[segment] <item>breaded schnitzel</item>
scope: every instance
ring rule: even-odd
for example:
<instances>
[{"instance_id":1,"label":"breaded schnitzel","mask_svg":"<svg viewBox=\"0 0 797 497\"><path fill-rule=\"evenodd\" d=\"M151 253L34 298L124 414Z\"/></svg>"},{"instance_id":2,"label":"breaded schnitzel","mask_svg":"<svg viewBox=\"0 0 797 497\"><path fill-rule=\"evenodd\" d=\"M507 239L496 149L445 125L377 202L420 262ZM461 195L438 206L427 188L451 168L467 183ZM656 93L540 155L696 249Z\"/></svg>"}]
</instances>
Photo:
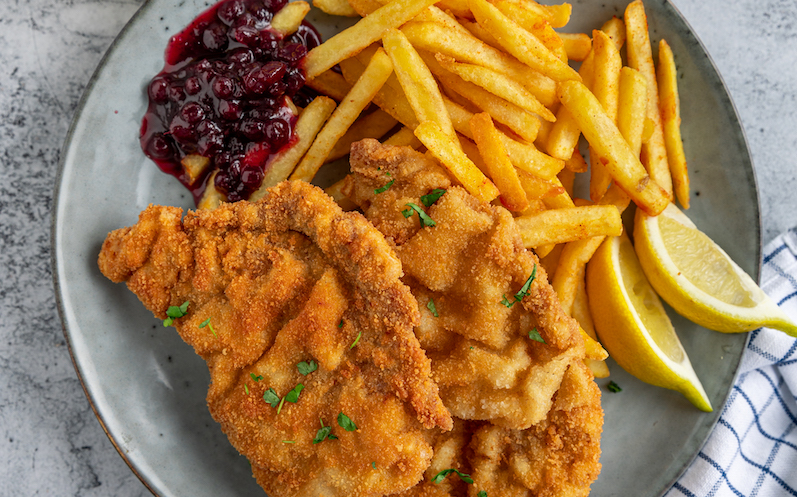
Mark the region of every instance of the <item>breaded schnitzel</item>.
<instances>
[{"instance_id":1,"label":"breaded schnitzel","mask_svg":"<svg viewBox=\"0 0 797 497\"><path fill-rule=\"evenodd\" d=\"M412 332L419 321L417 303L401 280L402 270L398 259L381 234L358 213L344 213L323 191L304 182L285 182L273 188L261 202L225 204L213 211L189 212L181 222L181 209L151 206L141 214L137 225L109 233L99 257L99 267L109 279L126 284L158 318L172 320L180 335L207 362L212 381L207 398L209 409L233 444L251 462L254 475L270 495L386 495L407 489L419 482L433 455L424 427L450 429L453 423L430 376L430 363Z\"/></svg>"},{"instance_id":2,"label":"breaded schnitzel","mask_svg":"<svg viewBox=\"0 0 797 497\"><path fill-rule=\"evenodd\" d=\"M488 490L488 495L586 495L599 472L600 438L603 419L599 391L583 362L585 351L577 323L563 311L536 256L524 248L511 214L504 208L481 203L459 186L453 186L446 172L429 158L408 148L383 146L373 139L353 144L350 159L353 174L348 177L344 191L395 247L405 271L404 281L409 285L422 313L415 333L432 361L433 378L439 384L442 401L455 417L470 421L477 429L467 445L463 467L472 469L474 484L467 487L467 495L475 496L479 489ZM424 482L413 495L427 495ZM453 488L449 495L466 495Z\"/></svg>"}]
</instances>

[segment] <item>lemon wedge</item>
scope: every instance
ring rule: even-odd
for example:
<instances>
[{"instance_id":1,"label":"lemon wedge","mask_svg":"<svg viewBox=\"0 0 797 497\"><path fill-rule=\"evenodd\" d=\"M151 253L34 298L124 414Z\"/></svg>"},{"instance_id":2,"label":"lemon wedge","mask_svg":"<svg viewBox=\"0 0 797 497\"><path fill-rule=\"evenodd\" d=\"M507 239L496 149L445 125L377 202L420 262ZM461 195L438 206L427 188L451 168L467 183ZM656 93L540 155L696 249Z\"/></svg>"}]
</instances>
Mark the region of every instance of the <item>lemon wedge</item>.
<instances>
[{"instance_id":1,"label":"lemon wedge","mask_svg":"<svg viewBox=\"0 0 797 497\"><path fill-rule=\"evenodd\" d=\"M702 411L713 411L705 391L693 368L685 351L660 300L647 280L629 238L624 234L619 237L608 237L596 252L587 266L587 293L595 327L601 342L615 361L628 372L643 381L658 386L678 391Z\"/></svg>"},{"instance_id":2,"label":"lemon wedge","mask_svg":"<svg viewBox=\"0 0 797 497\"><path fill-rule=\"evenodd\" d=\"M697 228L675 205L671 204L659 216L650 217L640 211L636 212L634 234L636 251L645 274L659 295L679 313L703 327L723 332L745 332L764 326L781 330L792 336L797 336L797 326L719 246Z\"/></svg>"}]
</instances>

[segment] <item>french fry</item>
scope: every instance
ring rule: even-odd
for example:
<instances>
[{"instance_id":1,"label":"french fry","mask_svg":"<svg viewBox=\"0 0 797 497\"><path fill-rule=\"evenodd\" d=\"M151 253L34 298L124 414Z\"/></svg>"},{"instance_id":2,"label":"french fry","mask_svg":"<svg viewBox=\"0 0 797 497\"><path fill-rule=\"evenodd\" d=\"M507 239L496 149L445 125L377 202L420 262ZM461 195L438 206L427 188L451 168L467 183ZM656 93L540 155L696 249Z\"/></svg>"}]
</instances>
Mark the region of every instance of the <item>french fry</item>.
<instances>
[{"instance_id":1,"label":"french fry","mask_svg":"<svg viewBox=\"0 0 797 497\"><path fill-rule=\"evenodd\" d=\"M592 88L592 92L601 104L609 117L616 123L619 95L619 81L622 64L620 53L611 39L607 34L596 29L593 33L594 70ZM603 165L601 158L597 156L595 149L591 147L590 152L591 171L590 182L590 198L594 201L598 201L605 193L611 182L611 177Z\"/></svg>"},{"instance_id":2,"label":"french fry","mask_svg":"<svg viewBox=\"0 0 797 497\"><path fill-rule=\"evenodd\" d=\"M467 0L439 0L436 5L444 11L450 12L459 17L467 18L471 17L471 14L467 4Z\"/></svg>"},{"instance_id":3,"label":"french fry","mask_svg":"<svg viewBox=\"0 0 797 497\"><path fill-rule=\"evenodd\" d=\"M510 102L498 97L476 85L468 82L446 69L429 53L421 52L423 59L428 67L440 81L447 90L452 90L489 114L497 121L506 126L528 142L533 142L540 122L536 117Z\"/></svg>"},{"instance_id":4,"label":"french fry","mask_svg":"<svg viewBox=\"0 0 797 497\"><path fill-rule=\"evenodd\" d=\"M564 4L545 5L541 5L548 14L547 19L553 28L560 28L566 26L569 22L572 11L572 5L568 3L562 3ZM527 3L535 3L537 2L530 1Z\"/></svg>"},{"instance_id":5,"label":"french fry","mask_svg":"<svg viewBox=\"0 0 797 497\"><path fill-rule=\"evenodd\" d=\"M578 73L555 55L537 38L510 19L486 0L469 0L469 6L479 24L492 33L506 51L533 69L557 81L574 80L580 80Z\"/></svg>"},{"instance_id":6,"label":"french fry","mask_svg":"<svg viewBox=\"0 0 797 497\"><path fill-rule=\"evenodd\" d=\"M561 183L558 177L556 177L551 180L556 186L562 186L563 191L556 195L542 198L542 200L549 209L565 209L575 207L574 203L571 196Z\"/></svg>"},{"instance_id":7,"label":"french fry","mask_svg":"<svg viewBox=\"0 0 797 497\"><path fill-rule=\"evenodd\" d=\"M200 200L197 205L198 209L203 210L212 210L218 207L223 202L227 199L225 197L215 186L215 177L218 171L217 170L212 172L206 183L206 188Z\"/></svg>"},{"instance_id":8,"label":"french fry","mask_svg":"<svg viewBox=\"0 0 797 497\"><path fill-rule=\"evenodd\" d=\"M362 17L365 17L375 11L379 8L385 4L385 2L378 0L348 0L348 2L351 7L355 12Z\"/></svg>"},{"instance_id":9,"label":"french fry","mask_svg":"<svg viewBox=\"0 0 797 497\"><path fill-rule=\"evenodd\" d=\"M587 140L596 150L613 178L648 215L657 216L669 203L669 196L656 182L652 181L637 157L633 153L614 123L591 92L580 82L567 81L560 84L558 94L563 105L570 111Z\"/></svg>"},{"instance_id":10,"label":"french fry","mask_svg":"<svg viewBox=\"0 0 797 497\"><path fill-rule=\"evenodd\" d=\"M523 212L529 205L527 197L518 177L517 173L508 156L498 133L489 114L481 113L473 116L470 120L470 125L476 144L488 170L488 175L501 193L502 204L510 211Z\"/></svg>"},{"instance_id":11,"label":"french fry","mask_svg":"<svg viewBox=\"0 0 797 497\"><path fill-rule=\"evenodd\" d=\"M381 138L388 132L395 127L398 122L391 116L380 109L359 118L346 132L338 141L324 162L331 162L349 154L351 144L356 141L366 138Z\"/></svg>"},{"instance_id":12,"label":"french fry","mask_svg":"<svg viewBox=\"0 0 797 497\"><path fill-rule=\"evenodd\" d=\"M476 22L465 22L461 24L474 36L485 43L492 47L500 50L501 46L497 39L488 31L486 30Z\"/></svg>"},{"instance_id":13,"label":"french fry","mask_svg":"<svg viewBox=\"0 0 797 497\"><path fill-rule=\"evenodd\" d=\"M457 141L451 140L449 136L441 130L434 121L426 121L418 126L414 132L416 136L421 142L456 179L464 186L467 191L483 202L490 202L497 197L500 193L493 183L483 174L463 152Z\"/></svg>"},{"instance_id":14,"label":"french fry","mask_svg":"<svg viewBox=\"0 0 797 497\"><path fill-rule=\"evenodd\" d=\"M547 121L541 121L541 125L538 134L537 138L534 143L538 148L543 150L547 150L547 145L550 135L551 130L555 124Z\"/></svg>"},{"instance_id":15,"label":"french fry","mask_svg":"<svg viewBox=\"0 0 797 497\"><path fill-rule=\"evenodd\" d=\"M573 191L575 180L575 172L572 170L566 167L557 176L565 191L572 199L573 196ZM582 157L581 156L580 152L574 151L574 156Z\"/></svg>"},{"instance_id":16,"label":"french fry","mask_svg":"<svg viewBox=\"0 0 797 497\"><path fill-rule=\"evenodd\" d=\"M532 248L536 254L537 254L538 258L543 258L550 254L555 248L558 244L547 244Z\"/></svg>"},{"instance_id":17,"label":"french fry","mask_svg":"<svg viewBox=\"0 0 797 497\"><path fill-rule=\"evenodd\" d=\"M573 151L572 155L569 159L565 161L565 169L570 171L573 173L577 173L586 172L588 169L588 165L577 147Z\"/></svg>"},{"instance_id":18,"label":"french fry","mask_svg":"<svg viewBox=\"0 0 797 497\"><path fill-rule=\"evenodd\" d=\"M343 193L343 188L346 182L345 177L325 189L325 192L332 197L339 206L345 211L355 210L358 206Z\"/></svg>"},{"instance_id":19,"label":"french fry","mask_svg":"<svg viewBox=\"0 0 797 497\"><path fill-rule=\"evenodd\" d=\"M305 82L308 86L327 96L331 97L337 101L341 101L351 89L351 84L348 83L340 73L330 70L328 70L316 76L314 79Z\"/></svg>"},{"instance_id":20,"label":"french fry","mask_svg":"<svg viewBox=\"0 0 797 497\"><path fill-rule=\"evenodd\" d=\"M586 291L585 278L585 271L586 267L584 267L577 276L578 284L575 290L573 305L571 311L571 316L578 321L581 327L591 339L598 340L594 327L594 323L588 305L588 299Z\"/></svg>"},{"instance_id":21,"label":"french fry","mask_svg":"<svg viewBox=\"0 0 797 497\"><path fill-rule=\"evenodd\" d=\"M373 102L377 106L405 126L414 129L418 124L417 118L407 99L396 79L395 83L398 89L391 85L391 79L395 75L391 74L386 83L377 93L374 97ZM340 66L344 76L347 80L356 81L361 76L365 69L366 65L361 62L356 58L352 58L341 61Z\"/></svg>"},{"instance_id":22,"label":"french fry","mask_svg":"<svg viewBox=\"0 0 797 497\"><path fill-rule=\"evenodd\" d=\"M521 216L514 219L520 230L524 245L528 248L536 247L547 244L564 243L598 236L619 236L622 232L622 222L619 211L613 206L594 205L590 206L548 210L533 216Z\"/></svg>"},{"instance_id":23,"label":"french fry","mask_svg":"<svg viewBox=\"0 0 797 497\"><path fill-rule=\"evenodd\" d=\"M503 74L482 66L456 62L453 58L437 53L436 58L442 67L466 81L474 84L505 100L539 116L548 121L555 121L555 115L548 109L522 85Z\"/></svg>"},{"instance_id":24,"label":"french fry","mask_svg":"<svg viewBox=\"0 0 797 497\"><path fill-rule=\"evenodd\" d=\"M585 359L592 360L602 361L608 358L608 354L598 342L594 340L582 329L580 329L580 334L584 340L585 348Z\"/></svg>"},{"instance_id":25,"label":"french fry","mask_svg":"<svg viewBox=\"0 0 797 497\"><path fill-rule=\"evenodd\" d=\"M304 18L310 10L310 4L304 1L295 1L285 5L283 8L274 15L271 21L271 27L283 36L287 36L296 32Z\"/></svg>"},{"instance_id":26,"label":"french fry","mask_svg":"<svg viewBox=\"0 0 797 497\"><path fill-rule=\"evenodd\" d=\"M575 120L569 111L565 107L560 107L556 114L556 121L551 128L546 145L546 150L551 156L561 160L566 161L570 159L578 143L581 132Z\"/></svg>"},{"instance_id":27,"label":"french fry","mask_svg":"<svg viewBox=\"0 0 797 497\"><path fill-rule=\"evenodd\" d=\"M668 198L673 199L673 190L672 179L669 168L659 104L659 97L650 39L648 31L646 14L641 0L634 0L626 8L624 17L625 21L627 38L627 45L626 49L629 66L638 70L645 79L647 84L647 117L652 121L653 129L650 139L643 143L642 152L643 162L649 173L652 180L659 184L667 194Z\"/></svg>"},{"instance_id":28,"label":"french fry","mask_svg":"<svg viewBox=\"0 0 797 497\"><path fill-rule=\"evenodd\" d=\"M531 143L522 143L506 135L499 130L499 135L510 159L514 166L529 173L544 179L554 178L564 167L564 162L551 157L539 151ZM456 130L469 138L473 137L470 131L469 122L474 113L444 97L446 107Z\"/></svg>"},{"instance_id":29,"label":"french fry","mask_svg":"<svg viewBox=\"0 0 797 497\"><path fill-rule=\"evenodd\" d=\"M420 56L403 33L397 29L390 29L383 34L383 45L394 66L396 76L417 118L420 123L431 121L437 123L440 129L449 136L452 140L456 140L456 133L450 118L448 114L436 81Z\"/></svg>"},{"instance_id":30,"label":"french fry","mask_svg":"<svg viewBox=\"0 0 797 497\"><path fill-rule=\"evenodd\" d=\"M573 117L566 108L560 107L556 114L556 120L551 129L546 145L546 151L553 157L563 160L568 160L572 155L573 151L577 146L581 132ZM587 88L591 85L594 73L593 69L594 63L594 54L591 52L588 57L582 64L579 70L582 80Z\"/></svg>"},{"instance_id":31,"label":"french fry","mask_svg":"<svg viewBox=\"0 0 797 497\"><path fill-rule=\"evenodd\" d=\"M547 49L561 60L566 63L568 59L564 43L557 32L555 32L549 22L542 16L528 6L532 5L528 2L517 2L510 0L491 0L491 4L521 27L536 37Z\"/></svg>"},{"instance_id":32,"label":"french fry","mask_svg":"<svg viewBox=\"0 0 797 497\"><path fill-rule=\"evenodd\" d=\"M405 126L385 140L382 144L393 146L408 146L414 149L418 149L421 145L420 141L415 136L412 129Z\"/></svg>"},{"instance_id":33,"label":"french fry","mask_svg":"<svg viewBox=\"0 0 797 497\"><path fill-rule=\"evenodd\" d=\"M313 0L313 5L322 11L330 15L349 17L356 17L360 14L351 6L347 0Z\"/></svg>"},{"instance_id":34,"label":"french fry","mask_svg":"<svg viewBox=\"0 0 797 497\"><path fill-rule=\"evenodd\" d=\"M610 371L604 359L599 361L587 358L585 358L584 361L585 363L592 372L595 378L606 378L610 376Z\"/></svg>"},{"instance_id":35,"label":"french fry","mask_svg":"<svg viewBox=\"0 0 797 497\"><path fill-rule=\"evenodd\" d=\"M551 279L551 284L557 294L564 309L571 315L579 279L579 275L583 275L584 268L606 236L598 236L592 238L577 240L565 244L558 261L558 265L555 274ZM605 207L614 207L620 216L631 202L629 196L615 183L609 189L600 202L599 206Z\"/></svg>"},{"instance_id":36,"label":"french fry","mask_svg":"<svg viewBox=\"0 0 797 497\"><path fill-rule=\"evenodd\" d=\"M401 29L416 49L422 49L433 54L439 52L454 58L458 61L481 65L502 73L521 83L546 106L554 105L555 100L556 84L554 80L530 68L510 55L489 45L475 37L467 35L459 31L447 30L442 26L436 23L408 22Z\"/></svg>"},{"instance_id":37,"label":"french fry","mask_svg":"<svg viewBox=\"0 0 797 497\"><path fill-rule=\"evenodd\" d=\"M566 244L557 244L548 254L540 259L540 263L546 271L548 278L548 282L552 281L557 267L559 258L561 254L563 248Z\"/></svg>"},{"instance_id":38,"label":"french fry","mask_svg":"<svg viewBox=\"0 0 797 497\"><path fill-rule=\"evenodd\" d=\"M564 186L538 177L521 170L516 171L517 176L528 200L540 200L556 196L561 194L566 191Z\"/></svg>"},{"instance_id":39,"label":"french fry","mask_svg":"<svg viewBox=\"0 0 797 497\"><path fill-rule=\"evenodd\" d=\"M601 30L608 35L614 42L619 51L624 45L626 41L626 31L624 22L616 16L602 24Z\"/></svg>"},{"instance_id":40,"label":"french fry","mask_svg":"<svg viewBox=\"0 0 797 497\"><path fill-rule=\"evenodd\" d=\"M525 7L532 10L550 23L552 27L557 28L564 27L569 21L572 11L572 7L570 4L566 3L559 5L542 5L533 0L512 0L516 3L521 4Z\"/></svg>"},{"instance_id":41,"label":"french fry","mask_svg":"<svg viewBox=\"0 0 797 497\"><path fill-rule=\"evenodd\" d=\"M194 183L205 171L210 165L210 158L197 154L188 154L181 161L184 170L190 179L190 183Z\"/></svg>"},{"instance_id":42,"label":"french fry","mask_svg":"<svg viewBox=\"0 0 797 497\"><path fill-rule=\"evenodd\" d=\"M637 70L624 66L621 70L619 89L620 87L617 121L618 128L634 154L639 157L641 150L646 117L647 97L647 84L643 76Z\"/></svg>"},{"instance_id":43,"label":"french fry","mask_svg":"<svg viewBox=\"0 0 797 497\"><path fill-rule=\"evenodd\" d=\"M340 139L362 111L371 101L393 71L392 65L388 56L380 48L374 56L360 78L356 82L347 96L335 110L327 122L318 134L314 142L290 177L293 180L311 181L336 143Z\"/></svg>"},{"instance_id":44,"label":"french fry","mask_svg":"<svg viewBox=\"0 0 797 497\"><path fill-rule=\"evenodd\" d=\"M584 267L605 240L605 236L597 236L573 241L564 245L558 263L555 275L551 280L551 284L556 293L563 308L570 316L572 313L580 274L583 278ZM602 207L612 209L611 205ZM619 214L616 208L615 212Z\"/></svg>"},{"instance_id":45,"label":"french fry","mask_svg":"<svg viewBox=\"0 0 797 497\"><path fill-rule=\"evenodd\" d=\"M414 21L425 22L432 22L437 23L449 29L455 30L465 34L469 34L469 31L453 17L448 14L436 6L432 5L413 19Z\"/></svg>"},{"instance_id":46,"label":"french fry","mask_svg":"<svg viewBox=\"0 0 797 497\"><path fill-rule=\"evenodd\" d=\"M458 134L458 140L463 151L466 155L482 173L489 177L490 175L489 169L482 157L477 145L472 141L463 135Z\"/></svg>"},{"instance_id":47,"label":"french fry","mask_svg":"<svg viewBox=\"0 0 797 497\"><path fill-rule=\"evenodd\" d=\"M689 194L689 180L686 162L680 130L681 121L679 95L677 85L677 72L672 50L665 40L661 40L659 47L659 61L657 73L657 80L660 93L660 105L666 149L675 194L684 209L688 209L690 201Z\"/></svg>"},{"instance_id":48,"label":"french fry","mask_svg":"<svg viewBox=\"0 0 797 497\"><path fill-rule=\"evenodd\" d=\"M298 116L294 129L294 133L298 138L297 142L283 150L272 161L259 188L250 197L250 201L255 201L263 197L266 189L288 178L296 165L301 159L310 147L316 136L335 109L336 104L331 98L320 96L312 101Z\"/></svg>"},{"instance_id":49,"label":"french fry","mask_svg":"<svg viewBox=\"0 0 797 497\"><path fill-rule=\"evenodd\" d=\"M305 70L307 79L312 79L345 59L350 57L374 42L380 39L386 30L400 26L434 3L435 0L394 0L381 7L349 28L341 32L309 51L305 58Z\"/></svg>"},{"instance_id":50,"label":"french fry","mask_svg":"<svg viewBox=\"0 0 797 497\"><path fill-rule=\"evenodd\" d=\"M587 57L592 48L592 40L586 33L558 33L563 42L566 53L569 60L582 61Z\"/></svg>"}]
</instances>

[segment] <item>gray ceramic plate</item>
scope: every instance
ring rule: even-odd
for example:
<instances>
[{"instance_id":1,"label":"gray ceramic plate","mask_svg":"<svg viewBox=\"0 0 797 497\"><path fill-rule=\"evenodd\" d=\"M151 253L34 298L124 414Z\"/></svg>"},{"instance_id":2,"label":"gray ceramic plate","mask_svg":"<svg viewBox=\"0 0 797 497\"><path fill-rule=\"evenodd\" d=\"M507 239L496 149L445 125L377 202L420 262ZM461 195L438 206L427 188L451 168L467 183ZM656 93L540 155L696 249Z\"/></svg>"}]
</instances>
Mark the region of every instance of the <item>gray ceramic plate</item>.
<instances>
[{"instance_id":1,"label":"gray ceramic plate","mask_svg":"<svg viewBox=\"0 0 797 497\"><path fill-rule=\"evenodd\" d=\"M207 411L204 399L209 379L205 365L172 329L165 329L123 285L112 284L99 273L95 259L108 231L135 223L139 212L151 202L192 208L190 195L172 178L164 175L141 152L137 141L140 119L146 107L144 89L148 80L160 70L166 41L208 5L202 0L151 0L142 7L112 46L89 85L66 142L56 195L53 234L54 269L60 311L75 366L100 422L130 467L153 492L162 496L257 495L261 492L252 478L247 461L233 450ZM676 393L642 384L611 363L612 379L624 388L620 394L604 393L603 473L593 487L593 495L654 496L662 494L688 465L706 439L729 392L747 337L706 331L673 314L674 323L715 408L714 414L703 414ZM718 73L693 32L672 5L661 0L646 1L652 38L665 37L673 48L679 68L685 147L692 174L693 200L689 216L751 274L757 275L760 256L760 221L754 173L737 115ZM622 16L625 0L574 1L571 29L589 32L613 15ZM314 20L325 36L341 28L339 20L313 14Z\"/></svg>"}]
</instances>

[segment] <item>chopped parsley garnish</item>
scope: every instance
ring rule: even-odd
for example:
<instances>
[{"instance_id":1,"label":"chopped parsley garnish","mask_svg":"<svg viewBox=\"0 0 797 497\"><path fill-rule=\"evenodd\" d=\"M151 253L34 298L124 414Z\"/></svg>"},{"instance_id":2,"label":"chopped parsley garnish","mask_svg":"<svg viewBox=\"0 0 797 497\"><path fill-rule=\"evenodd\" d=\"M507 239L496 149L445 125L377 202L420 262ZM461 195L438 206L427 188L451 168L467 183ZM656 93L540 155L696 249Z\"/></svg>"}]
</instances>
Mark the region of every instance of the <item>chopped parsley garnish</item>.
<instances>
[{"instance_id":1,"label":"chopped parsley garnish","mask_svg":"<svg viewBox=\"0 0 797 497\"><path fill-rule=\"evenodd\" d=\"M261 375L257 375L257 377L254 373L250 373L250 377L256 382L258 382L263 379L263 376Z\"/></svg>"},{"instance_id":2,"label":"chopped parsley garnish","mask_svg":"<svg viewBox=\"0 0 797 497\"><path fill-rule=\"evenodd\" d=\"M375 461L372 461L371 464L372 468L375 469L376 469L376 465Z\"/></svg>"},{"instance_id":3,"label":"chopped parsley garnish","mask_svg":"<svg viewBox=\"0 0 797 497\"><path fill-rule=\"evenodd\" d=\"M410 217L414 211L418 213L421 228L428 226L435 226L436 222L429 216L426 213L422 208L417 205L413 203L404 204L410 208L401 212L405 218Z\"/></svg>"},{"instance_id":4,"label":"chopped parsley garnish","mask_svg":"<svg viewBox=\"0 0 797 497\"><path fill-rule=\"evenodd\" d=\"M273 407L277 407L280 402L280 398L273 389L274 388L270 388L265 391L263 395L263 399Z\"/></svg>"},{"instance_id":5,"label":"chopped parsley garnish","mask_svg":"<svg viewBox=\"0 0 797 497\"><path fill-rule=\"evenodd\" d=\"M432 205L442 196L446 193L446 189L434 189L430 194L424 195L420 197L421 202L428 208Z\"/></svg>"},{"instance_id":6,"label":"chopped parsley garnish","mask_svg":"<svg viewBox=\"0 0 797 497\"><path fill-rule=\"evenodd\" d=\"M199 328L203 328L207 326L209 326L210 329L214 337L218 337L211 323L210 322L211 318L209 317L199 325Z\"/></svg>"},{"instance_id":7,"label":"chopped parsley garnish","mask_svg":"<svg viewBox=\"0 0 797 497\"><path fill-rule=\"evenodd\" d=\"M455 469L451 468L440 471L440 472L431 479L432 483L438 484L444 480L448 475L452 473L456 473L462 481L469 484L473 484L473 479L467 474L465 474Z\"/></svg>"},{"instance_id":8,"label":"chopped parsley garnish","mask_svg":"<svg viewBox=\"0 0 797 497\"><path fill-rule=\"evenodd\" d=\"M285 397L283 397L280 401L277 408L277 414L279 414L280 413L285 400Z\"/></svg>"},{"instance_id":9,"label":"chopped parsley garnish","mask_svg":"<svg viewBox=\"0 0 797 497\"><path fill-rule=\"evenodd\" d=\"M357 345L360 340L362 333L363 332L359 331L357 336L353 343L350 345L350 349L352 349Z\"/></svg>"},{"instance_id":10,"label":"chopped parsley garnish","mask_svg":"<svg viewBox=\"0 0 797 497\"><path fill-rule=\"evenodd\" d=\"M391 179L388 183L381 187L375 189L374 192L376 194L380 194L388 190L394 183L395 179Z\"/></svg>"},{"instance_id":11,"label":"chopped parsley garnish","mask_svg":"<svg viewBox=\"0 0 797 497\"><path fill-rule=\"evenodd\" d=\"M530 330L528 335L530 339L531 339L538 342L545 343L546 343L544 339L540 334L536 327L531 330Z\"/></svg>"},{"instance_id":12,"label":"chopped parsley garnish","mask_svg":"<svg viewBox=\"0 0 797 497\"><path fill-rule=\"evenodd\" d=\"M174 319L180 318L186 315L189 304L189 301L185 301L182 305L178 306L171 306L167 309L166 313L168 317L163 322L164 327L172 326Z\"/></svg>"},{"instance_id":13,"label":"chopped parsley garnish","mask_svg":"<svg viewBox=\"0 0 797 497\"><path fill-rule=\"evenodd\" d=\"M313 360L308 361L310 362L303 361L297 364L298 371L303 375L306 376L311 373L318 369L318 364Z\"/></svg>"},{"instance_id":14,"label":"chopped parsley garnish","mask_svg":"<svg viewBox=\"0 0 797 497\"><path fill-rule=\"evenodd\" d=\"M535 264L531 274L524 284L519 292L515 294L515 300L519 302L525 297L529 295L529 290L532 283L536 277L537 266Z\"/></svg>"},{"instance_id":15,"label":"chopped parsley garnish","mask_svg":"<svg viewBox=\"0 0 797 497\"><path fill-rule=\"evenodd\" d=\"M245 382L245 391L246 395L249 395L249 391L248 386Z\"/></svg>"},{"instance_id":16,"label":"chopped parsley garnish","mask_svg":"<svg viewBox=\"0 0 797 497\"><path fill-rule=\"evenodd\" d=\"M610 392L617 393L622 391L622 389L618 384L613 381L610 381L607 386L607 387Z\"/></svg>"},{"instance_id":17,"label":"chopped parsley garnish","mask_svg":"<svg viewBox=\"0 0 797 497\"><path fill-rule=\"evenodd\" d=\"M488 495L486 491L482 490L480 490L477 495L477 497L488 497Z\"/></svg>"},{"instance_id":18,"label":"chopped parsley garnish","mask_svg":"<svg viewBox=\"0 0 797 497\"><path fill-rule=\"evenodd\" d=\"M297 402L300 394L304 387L304 384L298 383L295 388L286 394L285 398L288 402L295 403Z\"/></svg>"},{"instance_id":19,"label":"chopped parsley garnish","mask_svg":"<svg viewBox=\"0 0 797 497\"><path fill-rule=\"evenodd\" d=\"M289 440L283 440L282 443L287 443L292 444L297 442L290 440Z\"/></svg>"},{"instance_id":20,"label":"chopped parsley garnish","mask_svg":"<svg viewBox=\"0 0 797 497\"><path fill-rule=\"evenodd\" d=\"M427 307L434 317L439 317L439 315L436 309L433 299L430 299L428 303L427 302Z\"/></svg>"},{"instance_id":21,"label":"chopped parsley garnish","mask_svg":"<svg viewBox=\"0 0 797 497\"><path fill-rule=\"evenodd\" d=\"M356 431L357 427L355 423L347 416L342 412L340 412L337 418L338 424L347 431Z\"/></svg>"},{"instance_id":22,"label":"chopped parsley garnish","mask_svg":"<svg viewBox=\"0 0 797 497\"><path fill-rule=\"evenodd\" d=\"M514 296L514 301L508 300L505 293L500 303L509 308L510 308L516 303L522 301L523 298L529 295L529 290L532 283L536 277L537 266L535 264L531 274L519 291Z\"/></svg>"},{"instance_id":23,"label":"chopped parsley garnish","mask_svg":"<svg viewBox=\"0 0 797 497\"><path fill-rule=\"evenodd\" d=\"M322 418L320 420L321 424L321 428L317 432L316 436L313 440L313 444L319 443L327 439L327 438L332 439L338 439L335 435L331 434L332 426L324 426Z\"/></svg>"},{"instance_id":24,"label":"chopped parsley garnish","mask_svg":"<svg viewBox=\"0 0 797 497\"><path fill-rule=\"evenodd\" d=\"M337 326L338 328L342 328L343 324L343 320L341 318L341 321L339 322Z\"/></svg>"}]
</instances>

